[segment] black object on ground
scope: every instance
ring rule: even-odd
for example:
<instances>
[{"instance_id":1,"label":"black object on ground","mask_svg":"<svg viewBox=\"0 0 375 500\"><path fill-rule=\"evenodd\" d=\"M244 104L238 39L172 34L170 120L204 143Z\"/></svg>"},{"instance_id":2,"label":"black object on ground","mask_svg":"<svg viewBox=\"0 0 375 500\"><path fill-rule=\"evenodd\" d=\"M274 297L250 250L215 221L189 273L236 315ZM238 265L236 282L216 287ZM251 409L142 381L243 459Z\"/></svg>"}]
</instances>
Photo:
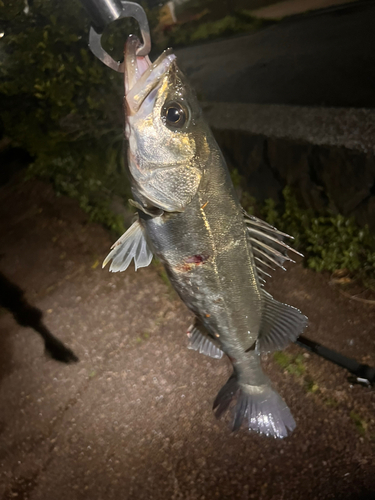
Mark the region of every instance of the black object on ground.
<instances>
[{"instance_id":1,"label":"black object on ground","mask_svg":"<svg viewBox=\"0 0 375 500\"><path fill-rule=\"evenodd\" d=\"M366 364L362 364L351 358L349 358L341 354L303 336L299 336L295 342L299 346L304 348L312 352L337 365L346 369L356 377L356 382L374 384L375 382L375 369Z\"/></svg>"},{"instance_id":2,"label":"black object on ground","mask_svg":"<svg viewBox=\"0 0 375 500\"><path fill-rule=\"evenodd\" d=\"M23 290L6 278L7 277L0 272L0 306L10 311L19 325L26 327L30 327L40 334L44 341L46 352L55 360L66 363L78 362L78 358L71 349L67 347L57 338L52 334L44 324L42 320L43 314L41 310L31 305L25 300Z\"/></svg>"}]
</instances>

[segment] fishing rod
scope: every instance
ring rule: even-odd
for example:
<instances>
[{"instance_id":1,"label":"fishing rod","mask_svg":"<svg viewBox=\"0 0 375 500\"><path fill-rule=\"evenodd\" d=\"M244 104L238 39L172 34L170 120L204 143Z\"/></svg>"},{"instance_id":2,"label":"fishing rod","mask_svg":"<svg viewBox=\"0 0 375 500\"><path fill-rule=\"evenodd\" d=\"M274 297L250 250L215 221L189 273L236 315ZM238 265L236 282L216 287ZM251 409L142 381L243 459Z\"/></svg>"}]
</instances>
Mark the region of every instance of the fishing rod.
<instances>
[{"instance_id":1,"label":"fishing rod","mask_svg":"<svg viewBox=\"0 0 375 500\"><path fill-rule=\"evenodd\" d=\"M360 363L354 359L345 356L303 336L299 336L295 342L295 344L306 349L311 352L349 371L355 378L350 381L366 385L371 385L375 384L375 368L369 366L369 365Z\"/></svg>"},{"instance_id":2,"label":"fishing rod","mask_svg":"<svg viewBox=\"0 0 375 500\"><path fill-rule=\"evenodd\" d=\"M92 21L89 37L89 45L90 49L96 57L109 67L118 72L124 72L124 66L122 62L115 62L103 48L101 44L101 37L104 30L108 25L117 20L126 17L132 17L138 22L142 37L144 43L137 49L137 55L143 56L148 54L151 49L151 39L147 16L142 6L134 2L119 0L81 0ZM375 369L366 364L362 364L351 358L345 356L303 336L299 336L295 342L295 344L349 371L355 378L351 381L366 385L371 385L375 384Z\"/></svg>"}]
</instances>

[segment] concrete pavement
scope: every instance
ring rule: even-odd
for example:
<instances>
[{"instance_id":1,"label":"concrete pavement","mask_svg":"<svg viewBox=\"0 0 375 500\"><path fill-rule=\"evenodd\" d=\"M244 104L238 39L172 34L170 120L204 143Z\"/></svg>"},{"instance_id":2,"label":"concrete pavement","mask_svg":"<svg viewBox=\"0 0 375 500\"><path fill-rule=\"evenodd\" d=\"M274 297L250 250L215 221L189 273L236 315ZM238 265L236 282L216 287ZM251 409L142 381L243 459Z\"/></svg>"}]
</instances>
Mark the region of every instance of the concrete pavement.
<instances>
[{"instance_id":1,"label":"concrete pavement","mask_svg":"<svg viewBox=\"0 0 375 500\"><path fill-rule=\"evenodd\" d=\"M208 499L369 499L375 490L374 444L375 426L375 393L369 388L349 385L345 371L293 347L287 349L287 365L270 357L264 360L265 369L291 408L298 426L291 437L281 441L254 435L244 429L232 435L225 421L216 421L211 409L214 397L229 375L230 369L226 360L211 360L186 348L186 330L192 316L162 280L156 266L114 275L100 269L100 265L113 240L101 227L89 223L74 201L54 195L50 187L41 183L5 185L0 192L1 271L25 290L27 301L43 310L45 323L56 336L72 349L81 360L78 364L64 365L45 357L41 340L33 331L18 326L9 313L3 312L0 320L0 498L29 500ZM309 316L310 324L307 335L350 356L374 365L375 347L373 335L375 307L348 300L327 284L327 278L295 265L286 273L276 274L267 289L278 298L299 307Z\"/></svg>"}]
</instances>

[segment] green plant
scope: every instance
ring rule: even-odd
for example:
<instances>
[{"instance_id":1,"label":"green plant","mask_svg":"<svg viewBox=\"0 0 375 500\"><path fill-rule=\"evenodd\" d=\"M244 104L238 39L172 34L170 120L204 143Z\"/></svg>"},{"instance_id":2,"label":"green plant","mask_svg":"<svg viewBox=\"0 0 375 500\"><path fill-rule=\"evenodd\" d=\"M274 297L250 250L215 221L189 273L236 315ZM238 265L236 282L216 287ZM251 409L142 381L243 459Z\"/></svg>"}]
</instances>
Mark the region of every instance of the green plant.
<instances>
[{"instance_id":1,"label":"green plant","mask_svg":"<svg viewBox=\"0 0 375 500\"><path fill-rule=\"evenodd\" d=\"M212 40L221 37L228 36L255 31L270 24L275 23L272 21L268 21L253 17L251 14L243 10L233 12L218 19L207 20L207 15L211 12L209 11L199 19L182 25L177 25L168 32L167 39L168 44L174 46L183 46L198 42Z\"/></svg>"},{"instance_id":2,"label":"green plant","mask_svg":"<svg viewBox=\"0 0 375 500\"><path fill-rule=\"evenodd\" d=\"M306 377L305 380L304 386L306 391L314 394L319 392L319 387L317 383L312 379L310 377Z\"/></svg>"},{"instance_id":3,"label":"green plant","mask_svg":"<svg viewBox=\"0 0 375 500\"><path fill-rule=\"evenodd\" d=\"M106 67L92 55L88 48L89 21L79 2L74 0L52 1L34 0L26 13L24 0L14 0L5 6L0 2L0 25L4 35L0 40L0 113L5 135L11 140L11 145L23 147L35 158L27 175L42 177L52 182L57 192L76 198L92 220L103 223L117 233L123 230L121 219L110 211L111 200L115 194L125 199L130 195L123 157L123 114L122 99L123 77ZM113 53L121 47L127 34L136 30L136 26L126 19L113 26L103 38L107 50Z\"/></svg>"},{"instance_id":4,"label":"green plant","mask_svg":"<svg viewBox=\"0 0 375 500\"><path fill-rule=\"evenodd\" d=\"M294 236L295 240L294 245L305 254L305 262L308 267L317 271L335 271L344 269L363 280L368 287L375 288L375 239L367 227L361 228L355 223L354 219L346 218L339 214L333 214L328 212L321 214L316 214L311 210L301 208L290 187L286 187L283 192L284 202L284 211L279 210L273 200L266 200L261 210L263 217L271 224L283 231Z\"/></svg>"},{"instance_id":5,"label":"green plant","mask_svg":"<svg viewBox=\"0 0 375 500\"><path fill-rule=\"evenodd\" d=\"M299 377L303 376L306 370L306 367L304 363L303 356L299 355L294 356L282 351L278 351L273 354L273 357L275 361L281 368L289 373Z\"/></svg>"},{"instance_id":6,"label":"green plant","mask_svg":"<svg viewBox=\"0 0 375 500\"><path fill-rule=\"evenodd\" d=\"M350 417L354 424L357 430L362 436L365 435L368 428L368 425L364 418L362 418L359 414L354 411L350 411Z\"/></svg>"}]
</instances>

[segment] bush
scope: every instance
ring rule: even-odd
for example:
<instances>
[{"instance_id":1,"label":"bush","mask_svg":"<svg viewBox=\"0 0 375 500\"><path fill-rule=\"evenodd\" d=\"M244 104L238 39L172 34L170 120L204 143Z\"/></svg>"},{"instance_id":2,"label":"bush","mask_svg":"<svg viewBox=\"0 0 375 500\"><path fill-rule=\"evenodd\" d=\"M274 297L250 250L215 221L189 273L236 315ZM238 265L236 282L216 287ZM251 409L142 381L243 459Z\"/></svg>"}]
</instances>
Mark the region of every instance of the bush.
<instances>
[{"instance_id":1,"label":"bush","mask_svg":"<svg viewBox=\"0 0 375 500\"><path fill-rule=\"evenodd\" d=\"M284 202L284 207L282 211L276 208L274 200L267 200L261 210L264 218L271 224L283 231L295 237L295 246L305 254L305 262L308 267L317 271L331 271L346 270L363 280L368 287L375 289L375 238L369 231L368 227L361 228L355 223L354 219L346 218L339 214L326 213L322 214L316 214L311 210L301 208L292 192L291 187L286 187L283 192Z\"/></svg>"},{"instance_id":2,"label":"bush","mask_svg":"<svg viewBox=\"0 0 375 500\"><path fill-rule=\"evenodd\" d=\"M5 34L0 40L0 110L5 133L11 140L12 145L24 148L33 156L34 160L28 175L37 175L52 182L57 191L76 198L93 220L103 223L118 232L123 229L119 218L109 212L109 204L114 193L126 199L129 194L128 182L124 170L122 139L123 135L123 77L105 66L92 55L88 48L89 21L79 2L72 0L33 1L28 14L24 10L24 0L7 3L6 9L0 1L0 28ZM123 20L122 25L114 26L107 38L108 49L113 51L119 39L123 43L127 33L134 31L129 20Z\"/></svg>"},{"instance_id":3,"label":"bush","mask_svg":"<svg viewBox=\"0 0 375 500\"><path fill-rule=\"evenodd\" d=\"M183 25L177 25L170 30L167 35L168 45L176 47L188 45L193 43L211 40L222 37L251 32L274 23L274 21L268 21L256 18L252 16L245 11L238 11L216 20L204 21L205 16L201 19L196 21L192 21Z\"/></svg>"}]
</instances>

